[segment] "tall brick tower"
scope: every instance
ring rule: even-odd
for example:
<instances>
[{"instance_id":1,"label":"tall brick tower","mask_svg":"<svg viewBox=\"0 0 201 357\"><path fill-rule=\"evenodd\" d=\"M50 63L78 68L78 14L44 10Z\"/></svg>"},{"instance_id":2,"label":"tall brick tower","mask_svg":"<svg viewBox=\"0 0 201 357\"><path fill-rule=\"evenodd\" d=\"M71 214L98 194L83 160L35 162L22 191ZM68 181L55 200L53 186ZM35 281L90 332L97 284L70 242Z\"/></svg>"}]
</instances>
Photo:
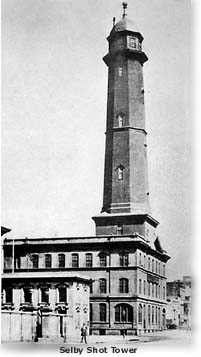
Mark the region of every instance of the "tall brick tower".
<instances>
[{"instance_id":1,"label":"tall brick tower","mask_svg":"<svg viewBox=\"0 0 201 357\"><path fill-rule=\"evenodd\" d=\"M122 19L115 24L115 19L113 19L113 27L107 39L109 43L109 52L103 59L108 67L108 89L107 112L105 163L103 205L101 214L93 218L96 224L96 235L115 234L132 234L137 231L139 233L144 233L144 223L147 222L155 227L159 223L150 216L147 165L147 151L145 121L144 92L143 75L143 65L148 59L142 48L143 36L137 31L135 26L132 21L128 18L126 12L127 4L123 2L123 12Z\"/></svg>"}]
</instances>

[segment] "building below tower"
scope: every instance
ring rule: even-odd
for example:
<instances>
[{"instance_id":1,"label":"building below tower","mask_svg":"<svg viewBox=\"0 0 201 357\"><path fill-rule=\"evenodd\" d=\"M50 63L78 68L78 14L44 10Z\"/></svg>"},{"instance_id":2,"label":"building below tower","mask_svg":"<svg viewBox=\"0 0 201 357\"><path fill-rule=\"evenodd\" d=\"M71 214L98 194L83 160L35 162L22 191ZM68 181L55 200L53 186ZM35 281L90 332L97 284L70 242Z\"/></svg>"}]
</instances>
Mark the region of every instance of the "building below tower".
<instances>
[{"instance_id":1,"label":"building below tower","mask_svg":"<svg viewBox=\"0 0 201 357\"><path fill-rule=\"evenodd\" d=\"M6 281L15 281L15 288L21 288L22 293L18 298L18 305L22 306L24 310L34 308L35 295L33 290L29 290L29 300L27 305L25 299L25 293L34 279L37 289L43 288L46 292L46 308L48 305L52 312L56 311L58 300L53 303L52 296L55 284L58 285L60 280L69 279L69 274L75 277L90 279L90 301L89 310L91 334L119 334L124 333L133 335L159 330L166 328L166 263L169 257L157 243L157 239L153 243L136 233L132 235L120 235L92 237L56 238L16 239L13 246L13 240L5 239L3 247L4 251L3 298L2 308L16 308L10 292L11 284L6 284ZM18 279L21 275L30 277L22 282ZM39 280L44 275L42 286ZM13 268L13 259L12 252L14 252L14 272ZM48 279L44 278L48 274ZM40 300L41 305L44 301Z\"/></svg>"}]
</instances>

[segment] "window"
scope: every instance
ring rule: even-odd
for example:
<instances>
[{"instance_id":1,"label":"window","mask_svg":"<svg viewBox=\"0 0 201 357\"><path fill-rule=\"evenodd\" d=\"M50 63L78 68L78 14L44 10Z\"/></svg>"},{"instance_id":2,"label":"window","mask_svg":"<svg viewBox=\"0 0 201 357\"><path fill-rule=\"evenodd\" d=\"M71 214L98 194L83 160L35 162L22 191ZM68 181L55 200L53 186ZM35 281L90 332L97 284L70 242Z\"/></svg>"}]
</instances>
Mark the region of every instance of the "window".
<instances>
[{"instance_id":1,"label":"window","mask_svg":"<svg viewBox=\"0 0 201 357\"><path fill-rule=\"evenodd\" d=\"M154 272L154 259L152 259L152 272Z\"/></svg>"},{"instance_id":2,"label":"window","mask_svg":"<svg viewBox=\"0 0 201 357\"><path fill-rule=\"evenodd\" d=\"M158 322L160 326L160 306L158 309Z\"/></svg>"},{"instance_id":3,"label":"window","mask_svg":"<svg viewBox=\"0 0 201 357\"><path fill-rule=\"evenodd\" d=\"M33 254L32 256L32 260L33 268L36 269L38 268L39 264L39 258L37 254Z\"/></svg>"},{"instance_id":4,"label":"window","mask_svg":"<svg viewBox=\"0 0 201 357\"><path fill-rule=\"evenodd\" d=\"M137 48L137 39L134 37L130 37L129 39L129 43L130 47L135 48Z\"/></svg>"},{"instance_id":5,"label":"window","mask_svg":"<svg viewBox=\"0 0 201 357\"><path fill-rule=\"evenodd\" d=\"M52 262L52 258L50 254L45 254L45 268L51 268Z\"/></svg>"},{"instance_id":6,"label":"window","mask_svg":"<svg viewBox=\"0 0 201 357\"><path fill-rule=\"evenodd\" d=\"M148 270L150 270L150 257L148 257Z\"/></svg>"},{"instance_id":7,"label":"window","mask_svg":"<svg viewBox=\"0 0 201 357\"><path fill-rule=\"evenodd\" d=\"M77 253L73 253L72 256L72 267L75 268L79 267L79 255Z\"/></svg>"},{"instance_id":8,"label":"window","mask_svg":"<svg viewBox=\"0 0 201 357\"><path fill-rule=\"evenodd\" d=\"M161 273L160 262L158 264L158 273L160 274Z\"/></svg>"},{"instance_id":9,"label":"window","mask_svg":"<svg viewBox=\"0 0 201 357\"><path fill-rule=\"evenodd\" d=\"M146 295L146 281L144 279L144 295Z\"/></svg>"},{"instance_id":10,"label":"window","mask_svg":"<svg viewBox=\"0 0 201 357\"><path fill-rule=\"evenodd\" d=\"M152 325L154 322L154 306L152 306Z\"/></svg>"},{"instance_id":11,"label":"window","mask_svg":"<svg viewBox=\"0 0 201 357\"><path fill-rule=\"evenodd\" d=\"M93 264L92 263L92 253L86 253L85 257L86 259L86 266L87 268L91 268Z\"/></svg>"},{"instance_id":12,"label":"window","mask_svg":"<svg viewBox=\"0 0 201 357\"><path fill-rule=\"evenodd\" d=\"M154 297L154 291L155 285L156 284L152 283L152 297Z\"/></svg>"},{"instance_id":13,"label":"window","mask_svg":"<svg viewBox=\"0 0 201 357\"><path fill-rule=\"evenodd\" d=\"M163 264L163 274L165 277L165 264Z\"/></svg>"},{"instance_id":14,"label":"window","mask_svg":"<svg viewBox=\"0 0 201 357\"><path fill-rule=\"evenodd\" d=\"M62 253L58 255L59 264L59 268L64 268L65 266L65 254L62 254Z\"/></svg>"},{"instance_id":15,"label":"window","mask_svg":"<svg viewBox=\"0 0 201 357\"><path fill-rule=\"evenodd\" d=\"M128 254L126 253L123 253L119 254L119 256L120 266L124 267L122 266L128 266Z\"/></svg>"},{"instance_id":16,"label":"window","mask_svg":"<svg viewBox=\"0 0 201 357\"><path fill-rule=\"evenodd\" d=\"M41 302L43 303L47 303L48 305L49 301L49 289L47 288L41 288Z\"/></svg>"},{"instance_id":17,"label":"window","mask_svg":"<svg viewBox=\"0 0 201 357\"><path fill-rule=\"evenodd\" d=\"M160 298L161 293L160 290L160 283L158 286L158 297Z\"/></svg>"},{"instance_id":18,"label":"window","mask_svg":"<svg viewBox=\"0 0 201 357\"><path fill-rule=\"evenodd\" d=\"M124 278L120 278L122 279L119 279L119 292L122 293L127 293L129 292L128 279Z\"/></svg>"},{"instance_id":19,"label":"window","mask_svg":"<svg viewBox=\"0 0 201 357\"><path fill-rule=\"evenodd\" d=\"M90 292L92 295L93 291L93 282L91 280L90 285Z\"/></svg>"},{"instance_id":20,"label":"window","mask_svg":"<svg viewBox=\"0 0 201 357\"><path fill-rule=\"evenodd\" d=\"M58 293L59 296L59 302L66 302L67 300L67 292L66 287L59 287L58 290L59 295Z\"/></svg>"},{"instance_id":21,"label":"window","mask_svg":"<svg viewBox=\"0 0 201 357\"><path fill-rule=\"evenodd\" d=\"M117 226L117 235L122 235L123 233L123 225L119 224Z\"/></svg>"},{"instance_id":22,"label":"window","mask_svg":"<svg viewBox=\"0 0 201 357\"><path fill-rule=\"evenodd\" d=\"M138 322L141 323L142 323L142 306L143 305L139 304L138 309Z\"/></svg>"},{"instance_id":23,"label":"window","mask_svg":"<svg viewBox=\"0 0 201 357\"><path fill-rule=\"evenodd\" d=\"M118 114L117 120L118 118L118 127L123 127L123 116L119 115Z\"/></svg>"},{"instance_id":24,"label":"window","mask_svg":"<svg viewBox=\"0 0 201 357\"><path fill-rule=\"evenodd\" d=\"M9 288L5 290L5 297L6 303L13 303L13 292L12 288Z\"/></svg>"},{"instance_id":25,"label":"window","mask_svg":"<svg viewBox=\"0 0 201 357\"><path fill-rule=\"evenodd\" d=\"M121 77L123 73L123 68L122 67L118 67L118 73L119 77Z\"/></svg>"},{"instance_id":26,"label":"window","mask_svg":"<svg viewBox=\"0 0 201 357\"><path fill-rule=\"evenodd\" d=\"M156 260L156 273L158 273L158 262Z\"/></svg>"},{"instance_id":27,"label":"window","mask_svg":"<svg viewBox=\"0 0 201 357\"><path fill-rule=\"evenodd\" d=\"M20 257L15 257L15 267L16 269L20 269L21 266L21 262Z\"/></svg>"},{"instance_id":28,"label":"window","mask_svg":"<svg viewBox=\"0 0 201 357\"><path fill-rule=\"evenodd\" d=\"M163 287L163 298L165 301L165 287Z\"/></svg>"},{"instance_id":29,"label":"window","mask_svg":"<svg viewBox=\"0 0 201 357\"><path fill-rule=\"evenodd\" d=\"M118 180L121 180L119 181L123 180L123 172L124 168L121 164L117 169L117 172Z\"/></svg>"},{"instance_id":30,"label":"window","mask_svg":"<svg viewBox=\"0 0 201 357\"><path fill-rule=\"evenodd\" d=\"M101 293L106 293L106 289L107 291L106 286L106 279L103 278L99 280L100 292Z\"/></svg>"},{"instance_id":31,"label":"window","mask_svg":"<svg viewBox=\"0 0 201 357\"><path fill-rule=\"evenodd\" d=\"M144 268L146 268L146 255L144 255Z\"/></svg>"},{"instance_id":32,"label":"window","mask_svg":"<svg viewBox=\"0 0 201 357\"><path fill-rule=\"evenodd\" d=\"M155 322L157 325L158 321L158 310L156 306L155 308Z\"/></svg>"},{"instance_id":33,"label":"window","mask_svg":"<svg viewBox=\"0 0 201 357\"><path fill-rule=\"evenodd\" d=\"M151 308L149 304L148 306L148 323L150 326L151 322Z\"/></svg>"},{"instance_id":34,"label":"window","mask_svg":"<svg viewBox=\"0 0 201 357\"><path fill-rule=\"evenodd\" d=\"M107 265L107 257L105 253L101 253L99 259L100 263L100 267L106 267Z\"/></svg>"},{"instance_id":35,"label":"window","mask_svg":"<svg viewBox=\"0 0 201 357\"><path fill-rule=\"evenodd\" d=\"M115 306L115 322L132 322L133 320L133 310L132 306L131 306L127 304L117 304L119 305Z\"/></svg>"},{"instance_id":36,"label":"window","mask_svg":"<svg viewBox=\"0 0 201 357\"><path fill-rule=\"evenodd\" d=\"M150 296L151 291L150 286L150 282L148 282L148 296Z\"/></svg>"},{"instance_id":37,"label":"window","mask_svg":"<svg viewBox=\"0 0 201 357\"><path fill-rule=\"evenodd\" d=\"M105 303L101 303L100 305L99 303L100 315L100 320L101 322L105 322L106 320L106 304Z\"/></svg>"},{"instance_id":38,"label":"window","mask_svg":"<svg viewBox=\"0 0 201 357\"><path fill-rule=\"evenodd\" d=\"M142 281L143 280L139 279L139 294L143 293L142 292Z\"/></svg>"},{"instance_id":39,"label":"window","mask_svg":"<svg viewBox=\"0 0 201 357\"><path fill-rule=\"evenodd\" d=\"M93 305L94 304L90 303L90 310L89 314L90 322L94 321L93 320Z\"/></svg>"},{"instance_id":40,"label":"window","mask_svg":"<svg viewBox=\"0 0 201 357\"><path fill-rule=\"evenodd\" d=\"M32 293L30 288L24 288L24 302L27 303L32 303Z\"/></svg>"}]
</instances>

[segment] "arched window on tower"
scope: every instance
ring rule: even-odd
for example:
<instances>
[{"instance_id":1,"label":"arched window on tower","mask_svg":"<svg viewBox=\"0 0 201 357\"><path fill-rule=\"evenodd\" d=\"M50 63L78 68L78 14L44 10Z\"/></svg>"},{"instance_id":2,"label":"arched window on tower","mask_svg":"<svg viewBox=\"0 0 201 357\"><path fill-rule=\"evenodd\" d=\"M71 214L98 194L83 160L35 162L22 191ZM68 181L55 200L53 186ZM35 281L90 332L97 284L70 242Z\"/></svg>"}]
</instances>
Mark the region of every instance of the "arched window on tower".
<instances>
[{"instance_id":1,"label":"arched window on tower","mask_svg":"<svg viewBox=\"0 0 201 357\"><path fill-rule=\"evenodd\" d=\"M118 127L123 127L124 123L124 115L120 114L118 114L117 119L118 123Z\"/></svg>"},{"instance_id":2,"label":"arched window on tower","mask_svg":"<svg viewBox=\"0 0 201 357\"><path fill-rule=\"evenodd\" d=\"M121 165L119 165L116 170L117 172L117 177L119 181L122 181L124 177L123 170L124 172L124 167Z\"/></svg>"}]
</instances>

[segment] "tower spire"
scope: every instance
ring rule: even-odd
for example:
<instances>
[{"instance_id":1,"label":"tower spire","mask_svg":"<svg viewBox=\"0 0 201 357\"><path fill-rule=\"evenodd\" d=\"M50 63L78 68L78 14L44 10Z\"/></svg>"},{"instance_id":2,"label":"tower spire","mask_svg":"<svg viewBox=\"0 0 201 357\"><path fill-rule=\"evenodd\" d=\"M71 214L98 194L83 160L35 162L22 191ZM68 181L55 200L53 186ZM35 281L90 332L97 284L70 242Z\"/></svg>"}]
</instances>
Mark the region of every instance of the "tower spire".
<instances>
[{"instance_id":1,"label":"tower spire","mask_svg":"<svg viewBox=\"0 0 201 357\"><path fill-rule=\"evenodd\" d=\"M122 18L124 19L127 15L126 12L126 10L128 6L127 2L122 2L123 10Z\"/></svg>"}]
</instances>

